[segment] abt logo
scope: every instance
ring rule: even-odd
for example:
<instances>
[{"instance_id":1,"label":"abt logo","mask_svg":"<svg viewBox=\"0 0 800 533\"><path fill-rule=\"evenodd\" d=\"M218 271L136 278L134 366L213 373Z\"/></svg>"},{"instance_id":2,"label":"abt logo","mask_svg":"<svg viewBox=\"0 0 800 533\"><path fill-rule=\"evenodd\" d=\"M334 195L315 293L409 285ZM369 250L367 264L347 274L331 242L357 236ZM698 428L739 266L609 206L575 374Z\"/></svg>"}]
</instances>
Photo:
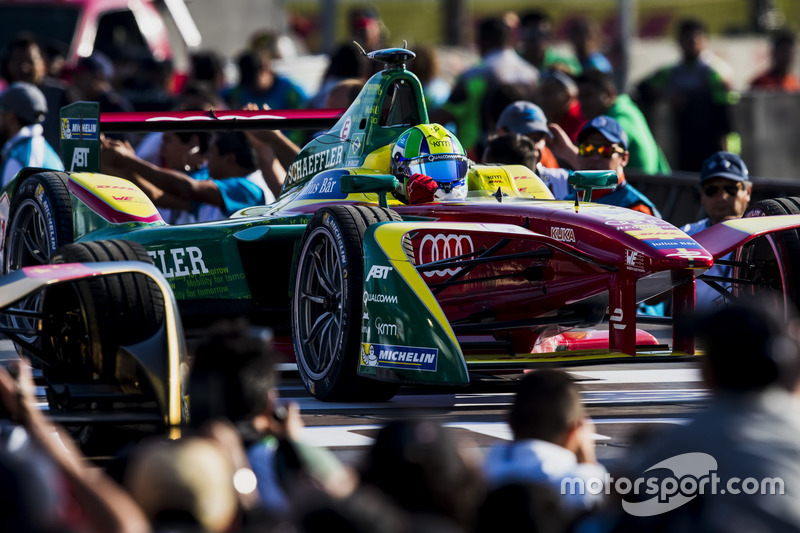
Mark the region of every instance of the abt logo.
<instances>
[{"instance_id":1,"label":"abt logo","mask_svg":"<svg viewBox=\"0 0 800 533\"><path fill-rule=\"evenodd\" d=\"M79 147L74 149L73 155L71 163L70 171L74 171L76 167L88 167L88 162L89 148Z\"/></svg>"},{"instance_id":2,"label":"abt logo","mask_svg":"<svg viewBox=\"0 0 800 533\"><path fill-rule=\"evenodd\" d=\"M372 279L387 279L389 272L394 269L392 267L376 265L373 265L370 270L367 276L366 281L368 282Z\"/></svg>"}]
</instances>

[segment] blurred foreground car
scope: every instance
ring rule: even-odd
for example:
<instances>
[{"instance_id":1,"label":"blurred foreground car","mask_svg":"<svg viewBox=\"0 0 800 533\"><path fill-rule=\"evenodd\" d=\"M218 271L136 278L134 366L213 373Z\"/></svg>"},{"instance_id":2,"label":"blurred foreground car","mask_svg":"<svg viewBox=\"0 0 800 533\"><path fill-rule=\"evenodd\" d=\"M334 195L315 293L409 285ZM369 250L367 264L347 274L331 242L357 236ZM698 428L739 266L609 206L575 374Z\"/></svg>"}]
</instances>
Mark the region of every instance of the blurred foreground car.
<instances>
[{"instance_id":1,"label":"blurred foreground car","mask_svg":"<svg viewBox=\"0 0 800 533\"><path fill-rule=\"evenodd\" d=\"M173 295L163 275L152 265L139 261L146 252L136 243L123 243L121 249L111 242L68 245L53 260L68 263L23 267L0 278L0 331L15 342L41 371L51 417L75 430L82 445L94 447L92 451L109 450L108 432L97 428L109 428L119 436L129 431L179 437L181 423L186 415L182 398L181 366L187 363L182 327Z\"/></svg>"}]
</instances>

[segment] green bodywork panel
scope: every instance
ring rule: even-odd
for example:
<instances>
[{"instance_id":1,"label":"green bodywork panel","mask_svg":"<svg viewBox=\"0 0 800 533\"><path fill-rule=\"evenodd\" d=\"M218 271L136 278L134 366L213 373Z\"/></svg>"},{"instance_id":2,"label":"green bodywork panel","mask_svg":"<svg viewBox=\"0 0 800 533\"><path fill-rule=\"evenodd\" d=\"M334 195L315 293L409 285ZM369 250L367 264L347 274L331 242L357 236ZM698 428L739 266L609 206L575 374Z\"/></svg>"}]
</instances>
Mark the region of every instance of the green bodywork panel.
<instances>
[{"instance_id":1,"label":"green bodywork panel","mask_svg":"<svg viewBox=\"0 0 800 533\"><path fill-rule=\"evenodd\" d=\"M368 154L391 143L406 130L414 125L428 123L428 115L420 82L414 74L404 69L389 69L379 72L370 78L357 98L332 129L316 138L303 148L289 168L282 195L304 184L321 172L338 167L361 167Z\"/></svg>"},{"instance_id":2,"label":"green bodywork panel","mask_svg":"<svg viewBox=\"0 0 800 533\"><path fill-rule=\"evenodd\" d=\"M361 342L361 355L358 371L359 375L390 381L421 383L466 384L469 379L463 355L457 341L438 304L429 289L403 251L402 234L392 233L376 238L376 232L387 222L367 227L364 239L364 282Z\"/></svg>"}]
</instances>

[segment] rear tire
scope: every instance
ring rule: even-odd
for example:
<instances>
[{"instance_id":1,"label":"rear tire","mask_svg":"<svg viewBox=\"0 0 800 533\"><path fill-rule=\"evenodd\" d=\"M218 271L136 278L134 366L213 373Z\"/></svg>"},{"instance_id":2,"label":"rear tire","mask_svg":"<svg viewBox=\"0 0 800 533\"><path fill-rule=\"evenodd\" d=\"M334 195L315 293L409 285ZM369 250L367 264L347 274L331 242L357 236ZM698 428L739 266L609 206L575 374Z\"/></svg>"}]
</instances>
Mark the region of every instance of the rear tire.
<instances>
[{"instance_id":1,"label":"rear tire","mask_svg":"<svg viewBox=\"0 0 800 533\"><path fill-rule=\"evenodd\" d=\"M733 279L747 279L749 284L740 284L734 287L734 294L740 298L760 297L774 301L777 308L782 310L786 316L800 300L800 232L796 230L788 230L754 239L735 251L733 260L747 264L733 269ZM762 200L753 204L744 214L745 218L777 215L800 214L800 197L783 198Z\"/></svg>"},{"instance_id":2,"label":"rear tire","mask_svg":"<svg viewBox=\"0 0 800 533\"><path fill-rule=\"evenodd\" d=\"M396 212L376 207L338 205L324 208L316 212L307 226L301 242L292 307L292 324L295 353L299 373L307 390L318 399L329 401L384 401L393 397L399 389L399 384L371 380L357 375L360 353L363 280L363 238L366 228L373 223L402 220Z\"/></svg>"}]
</instances>

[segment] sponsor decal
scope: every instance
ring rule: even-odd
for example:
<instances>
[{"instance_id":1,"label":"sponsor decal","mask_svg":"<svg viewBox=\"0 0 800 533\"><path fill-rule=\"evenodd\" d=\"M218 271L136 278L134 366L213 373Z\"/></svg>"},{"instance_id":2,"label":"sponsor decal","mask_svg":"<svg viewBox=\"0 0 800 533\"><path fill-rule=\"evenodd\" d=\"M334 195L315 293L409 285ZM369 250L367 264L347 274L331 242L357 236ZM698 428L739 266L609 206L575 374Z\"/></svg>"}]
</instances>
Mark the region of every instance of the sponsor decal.
<instances>
[{"instance_id":1,"label":"sponsor decal","mask_svg":"<svg viewBox=\"0 0 800 533\"><path fill-rule=\"evenodd\" d=\"M365 291L363 297L363 301L365 305L370 302L383 303L390 303L394 304L398 303L398 296L394 295L379 294L369 293Z\"/></svg>"},{"instance_id":2,"label":"sponsor decal","mask_svg":"<svg viewBox=\"0 0 800 533\"><path fill-rule=\"evenodd\" d=\"M342 163L344 152L344 146L336 146L329 149L314 153L295 161L289 168L287 175L288 182L293 183L315 174L323 170L337 166Z\"/></svg>"},{"instance_id":3,"label":"sponsor decal","mask_svg":"<svg viewBox=\"0 0 800 533\"><path fill-rule=\"evenodd\" d=\"M666 254L666 257L678 257L687 259L692 260L696 258L703 257L710 257L701 250L697 249L692 249L678 248L675 253Z\"/></svg>"},{"instance_id":4,"label":"sponsor decal","mask_svg":"<svg viewBox=\"0 0 800 533\"><path fill-rule=\"evenodd\" d=\"M387 279L389 272L393 270L393 267L383 266L377 265L373 265L370 270L367 276L366 281L368 282L372 279Z\"/></svg>"},{"instance_id":5,"label":"sponsor decal","mask_svg":"<svg viewBox=\"0 0 800 533\"><path fill-rule=\"evenodd\" d=\"M396 324L388 323L385 322L379 317L375 319L375 327L380 335L385 336L396 336L398 328Z\"/></svg>"},{"instance_id":6,"label":"sponsor decal","mask_svg":"<svg viewBox=\"0 0 800 533\"><path fill-rule=\"evenodd\" d=\"M348 116L340 132L340 139L344 142L349 136L351 131L352 123L352 117Z\"/></svg>"},{"instance_id":7,"label":"sponsor decal","mask_svg":"<svg viewBox=\"0 0 800 533\"><path fill-rule=\"evenodd\" d=\"M61 133L63 139L82 140L98 140L98 120L95 118L61 118Z\"/></svg>"},{"instance_id":8,"label":"sponsor decal","mask_svg":"<svg viewBox=\"0 0 800 533\"><path fill-rule=\"evenodd\" d=\"M364 133L356 134L352 135L351 146L350 151L353 156L359 155L363 144Z\"/></svg>"},{"instance_id":9,"label":"sponsor decal","mask_svg":"<svg viewBox=\"0 0 800 533\"><path fill-rule=\"evenodd\" d=\"M157 268L161 271L165 278L171 278L210 273L204 262L202 252L199 247L192 246L182 248L176 248L156 250L148 250L148 254L151 258Z\"/></svg>"},{"instance_id":10,"label":"sponsor decal","mask_svg":"<svg viewBox=\"0 0 800 533\"><path fill-rule=\"evenodd\" d=\"M609 319L615 329L622 330L626 329L626 324L622 324L623 318L623 312L621 308L616 308L610 315Z\"/></svg>"},{"instance_id":11,"label":"sponsor decal","mask_svg":"<svg viewBox=\"0 0 800 533\"><path fill-rule=\"evenodd\" d=\"M342 267L345 267L347 264L347 260L343 240L341 236L341 232L338 226L328 212L324 216L323 222L330 227L336 240L339 250Z\"/></svg>"},{"instance_id":12,"label":"sponsor decal","mask_svg":"<svg viewBox=\"0 0 800 533\"><path fill-rule=\"evenodd\" d=\"M685 233L675 228L671 229L666 229L658 228L660 229L646 230L637 230L625 231L625 233L639 240L668 240L681 239L686 237Z\"/></svg>"},{"instance_id":13,"label":"sponsor decal","mask_svg":"<svg viewBox=\"0 0 800 533\"><path fill-rule=\"evenodd\" d=\"M89 164L88 160L89 152L89 148L82 147L78 147L74 149L70 167L70 171L74 171L78 168L84 167L82 168L88 167Z\"/></svg>"},{"instance_id":14,"label":"sponsor decal","mask_svg":"<svg viewBox=\"0 0 800 533\"><path fill-rule=\"evenodd\" d=\"M368 333L370 326L370 319L369 314L365 311L362 316L362 325L361 329L362 335L366 335Z\"/></svg>"},{"instance_id":15,"label":"sponsor decal","mask_svg":"<svg viewBox=\"0 0 800 533\"><path fill-rule=\"evenodd\" d=\"M572 228L551 227L551 238L563 242L575 243L576 241L574 231Z\"/></svg>"},{"instance_id":16,"label":"sponsor decal","mask_svg":"<svg viewBox=\"0 0 800 533\"><path fill-rule=\"evenodd\" d=\"M426 371L437 371L438 350L434 348L400 346L370 343L362 343L361 361L363 365L386 368L412 369Z\"/></svg>"},{"instance_id":17,"label":"sponsor decal","mask_svg":"<svg viewBox=\"0 0 800 533\"><path fill-rule=\"evenodd\" d=\"M470 254L474 252L474 246L470 236L454 234L435 234L437 235L426 234L421 241L419 252L419 257L422 264L439 261L461 256L466 254ZM461 267L453 269L446 269L433 271L423 272L423 275L429 278L435 276L453 275L459 272Z\"/></svg>"},{"instance_id":18,"label":"sponsor decal","mask_svg":"<svg viewBox=\"0 0 800 533\"><path fill-rule=\"evenodd\" d=\"M645 256L642 252L629 249L626 249L626 269L630 271L641 272L645 272L644 265L644 258Z\"/></svg>"},{"instance_id":19,"label":"sponsor decal","mask_svg":"<svg viewBox=\"0 0 800 533\"><path fill-rule=\"evenodd\" d=\"M59 243L57 237L54 219L48 197L45 193L42 185L38 183L35 193L36 198L42 207L46 220L49 239L50 251L53 252L59 247Z\"/></svg>"},{"instance_id":20,"label":"sponsor decal","mask_svg":"<svg viewBox=\"0 0 800 533\"><path fill-rule=\"evenodd\" d=\"M450 149L451 147L451 143L450 139L446 138L442 138L444 139L437 140L433 140L429 141L431 146L437 148L441 147Z\"/></svg>"},{"instance_id":21,"label":"sponsor decal","mask_svg":"<svg viewBox=\"0 0 800 533\"><path fill-rule=\"evenodd\" d=\"M650 246L655 249L694 248L696 249L698 246L697 242L690 240L647 240L646 243Z\"/></svg>"}]
</instances>

